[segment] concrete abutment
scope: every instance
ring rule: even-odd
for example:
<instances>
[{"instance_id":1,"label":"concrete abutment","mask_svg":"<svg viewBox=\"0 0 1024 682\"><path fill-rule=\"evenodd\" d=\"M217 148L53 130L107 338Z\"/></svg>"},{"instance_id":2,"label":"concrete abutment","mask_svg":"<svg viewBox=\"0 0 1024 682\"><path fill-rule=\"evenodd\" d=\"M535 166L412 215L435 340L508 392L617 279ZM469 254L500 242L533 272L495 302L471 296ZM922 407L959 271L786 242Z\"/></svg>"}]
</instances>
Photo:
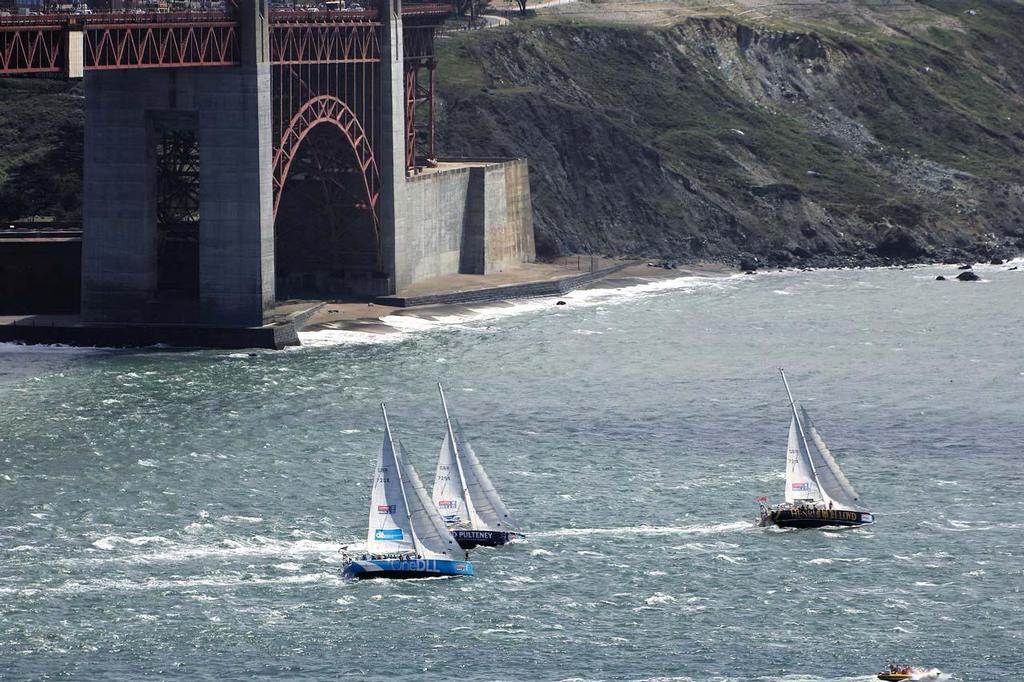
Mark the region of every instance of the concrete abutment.
<instances>
[{"instance_id":1,"label":"concrete abutment","mask_svg":"<svg viewBox=\"0 0 1024 682\"><path fill-rule=\"evenodd\" d=\"M238 4L241 65L225 68L90 70L85 73L86 104L82 278L82 317L86 323L180 322L238 327L261 326L275 303L273 181L272 91L267 8L263 0L244 0ZM405 105L401 7L399 0L385 0L381 5L382 30L380 71L381 99L376 150L381 186L379 205L382 284L393 293L424 279L455 273L485 274L536 258L526 160L491 159L442 161L439 166L409 177L405 164ZM198 270L195 301L175 308L162 301L160 243L158 226L157 139L168 129L193 133L198 141Z\"/></svg>"}]
</instances>

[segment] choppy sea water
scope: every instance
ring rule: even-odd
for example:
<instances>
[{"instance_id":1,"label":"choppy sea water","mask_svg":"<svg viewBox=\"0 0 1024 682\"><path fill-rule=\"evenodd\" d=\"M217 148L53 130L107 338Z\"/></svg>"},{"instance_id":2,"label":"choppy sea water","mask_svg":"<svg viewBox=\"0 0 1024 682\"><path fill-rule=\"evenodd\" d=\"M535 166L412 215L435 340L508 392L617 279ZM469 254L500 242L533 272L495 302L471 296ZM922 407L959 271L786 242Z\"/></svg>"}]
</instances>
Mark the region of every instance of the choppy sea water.
<instances>
[{"instance_id":1,"label":"choppy sea water","mask_svg":"<svg viewBox=\"0 0 1024 682\"><path fill-rule=\"evenodd\" d=\"M664 281L629 289L577 291L558 307L553 300L529 301L452 320L396 319L403 333L385 336L332 331L305 336L306 347L282 352L138 352L0 347L7 360L23 352L21 368L0 385L0 679L329 679L869 681L887 658L940 667L960 680L1018 680L1024 663L1024 463L1024 272L989 267L982 283L934 282L947 268L771 274L727 279ZM447 384L450 403L529 538L504 549L475 551L476 579L349 583L340 580L339 547L364 537L372 463L382 435L377 402L387 399L393 426L429 482L443 430L434 381ZM841 531L780 531L755 528L756 496L781 497L789 414L776 367L780 365L879 521L872 527Z\"/></svg>"}]
</instances>

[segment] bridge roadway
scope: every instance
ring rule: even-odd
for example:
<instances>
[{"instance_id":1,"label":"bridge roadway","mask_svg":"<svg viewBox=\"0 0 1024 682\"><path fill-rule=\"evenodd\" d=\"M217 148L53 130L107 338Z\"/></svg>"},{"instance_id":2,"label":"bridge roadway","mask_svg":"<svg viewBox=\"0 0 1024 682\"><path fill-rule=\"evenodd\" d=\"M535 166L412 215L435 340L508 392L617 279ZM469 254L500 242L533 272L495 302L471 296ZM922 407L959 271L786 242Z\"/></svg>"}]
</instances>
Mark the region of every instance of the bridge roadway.
<instances>
[{"instance_id":1,"label":"bridge roadway","mask_svg":"<svg viewBox=\"0 0 1024 682\"><path fill-rule=\"evenodd\" d=\"M82 70L224 66L240 64L239 20L233 11L221 12L155 13L112 13L87 16L55 15L0 17L0 75L57 74L80 76ZM353 11L272 10L270 14L270 52L272 64L327 64L373 62L379 60L379 16L376 8ZM449 5L429 3L403 5L402 17L407 29L419 27L434 29L452 9ZM416 57L408 52L418 42L407 37L406 57Z\"/></svg>"}]
</instances>

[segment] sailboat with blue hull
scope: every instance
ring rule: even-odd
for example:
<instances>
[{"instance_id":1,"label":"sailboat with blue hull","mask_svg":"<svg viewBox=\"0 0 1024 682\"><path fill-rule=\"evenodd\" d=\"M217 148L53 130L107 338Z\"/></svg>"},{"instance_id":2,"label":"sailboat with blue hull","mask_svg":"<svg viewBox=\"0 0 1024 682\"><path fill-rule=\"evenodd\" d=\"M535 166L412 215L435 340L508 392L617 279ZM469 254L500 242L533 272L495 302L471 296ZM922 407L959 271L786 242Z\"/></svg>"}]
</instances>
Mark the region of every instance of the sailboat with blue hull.
<instances>
[{"instance_id":1,"label":"sailboat with blue hull","mask_svg":"<svg viewBox=\"0 0 1024 682\"><path fill-rule=\"evenodd\" d=\"M813 528L828 526L853 527L874 523L874 515L860 504L860 497L830 451L803 407L797 408L784 372L781 368L780 373L786 389L792 413L787 451L785 503L769 506L762 497L760 526L776 525L780 527Z\"/></svg>"},{"instance_id":2,"label":"sailboat with blue hull","mask_svg":"<svg viewBox=\"0 0 1024 682\"><path fill-rule=\"evenodd\" d=\"M442 385L438 386L445 418L446 432L439 455L432 496L434 504L460 546L465 549L481 546L500 546L525 535L514 530L515 526L509 511L495 488L468 440L450 416Z\"/></svg>"},{"instance_id":3,"label":"sailboat with blue hull","mask_svg":"<svg viewBox=\"0 0 1024 682\"><path fill-rule=\"evenodd\" d=\"M363 554L346 555L343 576L355 580L384 578L397 579L460 576L473 576L473 566L450 532L428 495L403 446L395 447L385 406L382 402L381 406L385 427L385 434L375 470L370 505L366 550Z\"/></svg>"}]
</instances>

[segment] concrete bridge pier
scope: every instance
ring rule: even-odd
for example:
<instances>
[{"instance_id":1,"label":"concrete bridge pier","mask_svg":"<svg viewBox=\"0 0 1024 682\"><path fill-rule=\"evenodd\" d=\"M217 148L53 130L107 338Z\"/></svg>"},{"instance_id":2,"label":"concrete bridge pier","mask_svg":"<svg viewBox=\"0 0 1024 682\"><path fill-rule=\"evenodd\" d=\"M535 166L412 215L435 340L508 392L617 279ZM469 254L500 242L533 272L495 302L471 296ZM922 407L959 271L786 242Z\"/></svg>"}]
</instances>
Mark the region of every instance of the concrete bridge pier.
<instances>
[{"instance_id":1,"label":"concrete bridge pier","mask_svg":"<svg viewBox=\"0 0 1024 682\"><path fill-rule=\"evenodd\" d=\"M84 321L92 323L181 322L229 326L258 326L274 303L274 251L272 196L271 82L268 27L269 9L265 0L239 0L241 66L187 69L88 70L85 75L86 119L85 129L82 312Z\"/></svg>"},{"instance_id":2,"label":"concrete bridge pier","mask_svg":"<svg viewBox=\"0 0 1024 682\"><path fill-rule=\"evenodd\" d=\"M381 92L381 133L379 145L381 188L379 203L381 260L384 271L391 277L392 289L403 284L399 275L406 269L403 256L399 249L398 236L404 233L402 222L408 217L403 209L406 182L405 133L404 48L401 0L379 0L378 10L382 23L380 73Z\"/></svg>"}]
</instances>

